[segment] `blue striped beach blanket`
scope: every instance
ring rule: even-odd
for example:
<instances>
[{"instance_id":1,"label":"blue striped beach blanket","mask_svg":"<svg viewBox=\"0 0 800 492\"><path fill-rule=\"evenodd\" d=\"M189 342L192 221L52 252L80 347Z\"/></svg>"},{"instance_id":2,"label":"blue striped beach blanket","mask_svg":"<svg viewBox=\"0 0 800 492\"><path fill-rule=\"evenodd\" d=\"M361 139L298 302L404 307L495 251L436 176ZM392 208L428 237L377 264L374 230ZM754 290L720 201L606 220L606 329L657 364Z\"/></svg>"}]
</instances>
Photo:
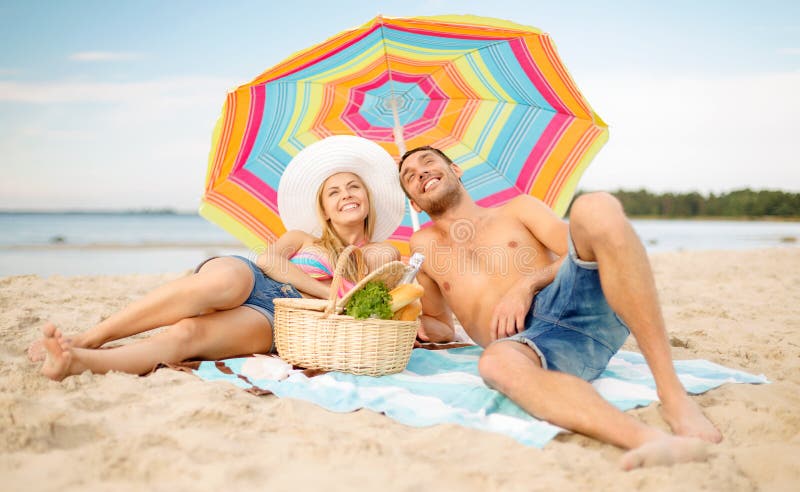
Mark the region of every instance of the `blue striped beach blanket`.
<instances>
[{"instance_id":1,"label":"blue striped beach blanket","mask_svg":"<svg viewBox=\"0 0 800 492\"><path fill-rule=\"evenodd\" d=\"M525 445L542 447L564 429L532 417L500 393L486 386L477 371L477 362L482 350L478 345L444 350L414 349L406 370L401 373L380 377L358 376L336 372L310 375L308 371L288 370L279 376L275 375L274 366L283 362L269 357L252 357L200 363L189 370L204 380L214 381L223 380L258 394L272 393L280 397L288 397L309 401L334 412L349 412L364 408L382 413L404 424L417 427L451 423L506 435ZM624 410L647 405L657 400L654 381L643 357L637 353L620 351L612 359L604 373L592 383L602 396L618 408ZM764 375L757 376L724 367L705 360L674 361L677 372L688 393L699 394L726 383L769 383Z\"/></svg>"}]
</instances>

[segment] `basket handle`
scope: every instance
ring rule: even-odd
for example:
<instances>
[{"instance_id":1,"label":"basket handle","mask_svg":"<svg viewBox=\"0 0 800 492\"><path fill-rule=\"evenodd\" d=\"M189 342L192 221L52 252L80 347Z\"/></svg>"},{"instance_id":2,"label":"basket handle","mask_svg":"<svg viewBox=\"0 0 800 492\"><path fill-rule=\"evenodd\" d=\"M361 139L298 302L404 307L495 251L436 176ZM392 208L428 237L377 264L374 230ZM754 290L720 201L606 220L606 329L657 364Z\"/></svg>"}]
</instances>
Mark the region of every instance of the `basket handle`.
<instances>
[{"instance_id":1,"label":"basket handle","mask_svg":"<svg viewBox=\"0 0 800 492\"><path fill-rule=\"evenodd\" d=\"M338 299L338 293L341 286L345 267L351 254L357 251L357 269L359 273L363 275L363 271L364 267L361 252L355 245L348 245L341 253L338 258L334 272L330 289L329 302L325 309L324 314L326 316L334 313Z\"/></svg>"}]
</instances>

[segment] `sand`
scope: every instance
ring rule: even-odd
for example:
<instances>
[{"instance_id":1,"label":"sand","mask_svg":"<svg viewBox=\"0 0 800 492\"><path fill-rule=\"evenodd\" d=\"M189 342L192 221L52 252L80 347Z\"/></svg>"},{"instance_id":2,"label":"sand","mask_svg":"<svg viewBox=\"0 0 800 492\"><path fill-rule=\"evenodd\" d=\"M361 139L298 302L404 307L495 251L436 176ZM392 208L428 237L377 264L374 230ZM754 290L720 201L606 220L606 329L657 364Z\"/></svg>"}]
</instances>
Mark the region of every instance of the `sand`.
<instances>
[{"instance_id":1,"label":"sand","mask_svg":"<svg viewBox=\"0 0 800 492\"><path fill-rule=\"evenodd\" d=\"M2 490L369 490L457 490L461 491L568 490L799 490L800 476L800 247L742 252L685 252L657 254L652 260L676 359L701 358L766 376L772 385L727 385L695 398L726 437L707 462L623 472L618 469L619 449L578 435L562 435L541 450L522 446L510 438L451 425L422 428L406 427L370 410L337 415L305 402L271 396L256 397L223 383L207 383L180 372L163 369L148 377L84 374L59 383L44 379L24 356L25 349L48 318L70 333L94 323L162 282L186 274L79 277L14 276L0 279L0 484ZM655 404L632 412L644 421L666 429ZM630 339L624 348L636 350Z\"/></svg>"}]
</instances>

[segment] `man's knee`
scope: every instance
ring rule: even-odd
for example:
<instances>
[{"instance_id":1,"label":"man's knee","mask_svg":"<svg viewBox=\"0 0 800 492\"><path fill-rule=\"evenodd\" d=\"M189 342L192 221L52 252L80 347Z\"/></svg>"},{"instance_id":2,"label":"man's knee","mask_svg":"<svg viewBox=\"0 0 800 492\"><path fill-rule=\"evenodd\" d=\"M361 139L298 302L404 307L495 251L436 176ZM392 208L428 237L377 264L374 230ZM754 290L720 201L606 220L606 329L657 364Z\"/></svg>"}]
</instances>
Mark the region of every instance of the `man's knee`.
<instances>
[{"instance_id":1,"label":"man's knee","mask_svg":"<svg viewBox=\"0 0 800 492\"><path fill-rule=\"evenodd\" d=\"M570 211L570 226L595 239L606 238L617 238L621 236L622 231L627 225L627 219L620 201L611 194L604 192L597 192L580 196L574 202Z\"/></svg>"},{"instance_id":2,"label":"man's knee","mask_svg":"<svg viewBox=\"0 0 800 492\"><path fill-rule=\"evenodd\" d=\"M494 344L486 348L480 357L478 363L478 370L479 374L487 385L491 387L495 387L495 382L501 377L502 371L502 363L501 356L493 349L498 345Z\"/></svg>"},{"instance_id":3,"label":"man's knee","mask_svg":"<svg viewBox=\"0 0 800 492\"><path fill-rule=\"evenodd\" d=\"M513 341L494 343L485 349L478 362L478 370L481 377L488 386L503 392L510 381L518 375L520 370L534 370L539 368L538 355L527 345Z\"/></svg>"}]
</instances>

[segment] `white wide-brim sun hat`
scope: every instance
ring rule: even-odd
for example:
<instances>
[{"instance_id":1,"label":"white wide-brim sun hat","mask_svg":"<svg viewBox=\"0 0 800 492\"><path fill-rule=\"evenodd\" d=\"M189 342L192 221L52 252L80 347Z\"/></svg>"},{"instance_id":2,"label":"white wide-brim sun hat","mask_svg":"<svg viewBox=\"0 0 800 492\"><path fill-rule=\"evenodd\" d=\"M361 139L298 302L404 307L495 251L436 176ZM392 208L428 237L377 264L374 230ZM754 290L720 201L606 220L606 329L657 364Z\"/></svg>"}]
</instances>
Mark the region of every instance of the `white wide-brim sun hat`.
<instances>
[{"instance_id":1,"label":"white wide-brim sun hat","mask_svg":"<svg viewBox=\"0 0 800 492\"><path fill-rule=\"evenodd\" d=\"M338 135L325 138L301 150L291 161L283 173L278 188L278 208L280 217L287 230L301 230L318 237L323 233L316 211L317 191L328 177L341 172L350 172L359 176L369 191L376 216L376 220L371 242L385 241L400 226L405 210L404 195L399 183L397 166L392 156L376 143L360 137L348 135Z\"/></svg>"}]
</instances>

